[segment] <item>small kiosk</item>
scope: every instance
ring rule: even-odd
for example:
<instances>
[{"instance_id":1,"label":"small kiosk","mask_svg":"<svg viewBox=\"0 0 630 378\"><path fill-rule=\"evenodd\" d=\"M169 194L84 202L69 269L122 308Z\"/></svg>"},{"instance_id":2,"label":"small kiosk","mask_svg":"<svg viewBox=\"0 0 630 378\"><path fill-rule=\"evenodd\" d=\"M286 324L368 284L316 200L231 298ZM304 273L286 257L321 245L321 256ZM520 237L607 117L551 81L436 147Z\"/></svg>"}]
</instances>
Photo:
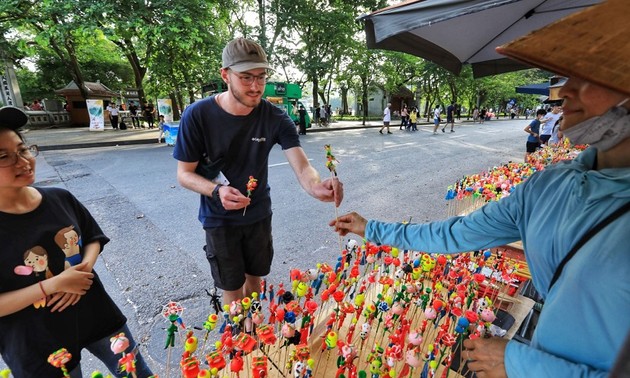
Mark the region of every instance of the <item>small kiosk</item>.
<instances>
[{"instance_id":1,"label":"small kiosk","mask_svg":"<svg viewBox=\"0 0 630 378\"><path fill-rule=\"evenodd\" d=\"M61 89L55 90L55 93L65 97L67 104L68 104L66 109L70 114L71 122L73 126L89 126L90 120L85 99L82 95L77 85L73 80ZM86 89L87 89L88 99L102 99L104 103L105 108L112 98L117 98L118 94L99 82L84 82ZM109 123L107 119L104 122Z\"/></svg>"}]
</instances>

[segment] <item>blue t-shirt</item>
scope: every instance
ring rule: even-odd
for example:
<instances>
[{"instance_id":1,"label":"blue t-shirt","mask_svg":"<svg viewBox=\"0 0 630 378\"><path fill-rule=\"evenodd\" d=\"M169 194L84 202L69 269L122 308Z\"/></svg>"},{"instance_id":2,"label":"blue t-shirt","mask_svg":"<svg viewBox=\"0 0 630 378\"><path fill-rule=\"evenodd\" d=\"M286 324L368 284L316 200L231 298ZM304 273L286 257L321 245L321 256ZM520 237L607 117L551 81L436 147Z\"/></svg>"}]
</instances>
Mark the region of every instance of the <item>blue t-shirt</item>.
<instances>
[{"instance_id":1,"label":"blue t-shirt","mask_svg":"<svg viewBox=\"0 0 630 378\"><path fill-rule=\"evenodd\" d=\"M199 218L204 227L212 227L253 224L271 215L271 207L270 188L268 184L268 155L276 143L284 150L300 146L299 137L294 123L285 111L264 100L247 116L236 116L226 112L218 105L213 96L191 104L184 112L180 123L177 140L173 155L176 159L185 162L199 162L205 152L213 162L223 158L225 162L222 172L229 182L229 186L236 188L247 196L246 186L250 176L258 180L258 186L251 194L251 203L247 208L245 217L242 209L229 211L224 209L220 202L202 195L200 199ZM241 141L232 142L237 136Z\"/></svg>"},{"instance_id":2,"label":"blue t-shirt","mask_svg":"<svg viewBox=\"0 0 630 378\"><path fill-rule=\"evenodd\" d=\"M532 132L539 135L540 128L541 122L537 119L535 119L531 121L530 125L529 125ZM539 138L534 136L530 134L528 137L527 142L531 142L534 143L539 142Z\"/></svg>"}]
</instances>

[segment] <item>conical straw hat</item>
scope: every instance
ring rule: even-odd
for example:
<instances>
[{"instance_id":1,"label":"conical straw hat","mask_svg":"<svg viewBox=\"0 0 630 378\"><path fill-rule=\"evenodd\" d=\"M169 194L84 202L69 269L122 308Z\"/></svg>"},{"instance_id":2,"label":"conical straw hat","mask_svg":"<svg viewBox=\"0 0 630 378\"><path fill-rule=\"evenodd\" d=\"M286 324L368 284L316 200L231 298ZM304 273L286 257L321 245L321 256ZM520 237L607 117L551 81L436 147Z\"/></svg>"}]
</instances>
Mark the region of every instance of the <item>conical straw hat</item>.
<instances>
[{"instance_id":1,"label":"conical straw hat","mask_svg":"<svg viewBox=\"0 0 630 378\"><path fill-rule=\"evenodd\" d=\"M630 19L630 0L610 0L569 16L497 48L498 52L526 64L568 77L577 77L625 94L630 95Z\"/></svg>"}]
</instances>

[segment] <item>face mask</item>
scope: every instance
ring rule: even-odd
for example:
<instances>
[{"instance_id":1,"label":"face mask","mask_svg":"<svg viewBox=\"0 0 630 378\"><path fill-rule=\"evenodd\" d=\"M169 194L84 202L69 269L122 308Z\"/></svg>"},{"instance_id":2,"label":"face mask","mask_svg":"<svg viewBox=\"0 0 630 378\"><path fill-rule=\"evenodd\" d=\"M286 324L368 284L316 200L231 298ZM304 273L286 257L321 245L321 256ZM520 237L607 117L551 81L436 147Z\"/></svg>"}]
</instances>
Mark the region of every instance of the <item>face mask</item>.
<instances>
[{"instance_id":1,"label":"face mask","mask_svg":"<svg viewBox=\"0 0 630 378\"><path fill-rule=\"evenodd\" d=\"M626 108L621 106L630 99L626 98L621 102L602 115L590 118L566 130L561 131L573 144L588 144L596 148L600 151L606 151L613 147L626 138L630 137L630 116Z\"/></svg>"}]
</instances>

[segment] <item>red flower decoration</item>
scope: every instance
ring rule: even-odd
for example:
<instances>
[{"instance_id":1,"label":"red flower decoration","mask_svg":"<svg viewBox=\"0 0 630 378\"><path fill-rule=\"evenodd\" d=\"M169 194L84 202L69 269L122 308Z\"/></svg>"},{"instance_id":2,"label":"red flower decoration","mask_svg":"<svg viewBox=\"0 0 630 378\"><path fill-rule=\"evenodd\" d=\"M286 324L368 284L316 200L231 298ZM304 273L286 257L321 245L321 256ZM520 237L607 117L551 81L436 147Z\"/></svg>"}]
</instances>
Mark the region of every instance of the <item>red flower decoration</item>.
<instances>
[{"instance_id":1,"label":"red flower decoration","mask_svg":"<svg viewBox=\"0 0 630 378\"><path fill-rule=\"evenodd\" d=\"M465 312L465 316L467 320L471 323L476 323L478 320L478 316L476 312L468 310L468 311Z\"/></svg>"},{"instance_id":2,"label":"red flower decoration","mask_svg":"<svg viewBox=\"0 0 630 378\"><path fill-rule=\"evenodd\" d=\"M457 317L461 317L463 312L461 308L457 307L453 307L451 310L451 314Z\"/></svg>"},{"instance_id":3,"label":"red flower decoration","mask_svg":"<svg viewBox=\"0 0 630 378\"><path fill-rule=\"evenodd\" d=\"M450 334L447 333L442 336L441 340L440 340L442 345L449 347L455 344L456 340L456 338L454 335Z\"/></svg>"}]
</instances>

